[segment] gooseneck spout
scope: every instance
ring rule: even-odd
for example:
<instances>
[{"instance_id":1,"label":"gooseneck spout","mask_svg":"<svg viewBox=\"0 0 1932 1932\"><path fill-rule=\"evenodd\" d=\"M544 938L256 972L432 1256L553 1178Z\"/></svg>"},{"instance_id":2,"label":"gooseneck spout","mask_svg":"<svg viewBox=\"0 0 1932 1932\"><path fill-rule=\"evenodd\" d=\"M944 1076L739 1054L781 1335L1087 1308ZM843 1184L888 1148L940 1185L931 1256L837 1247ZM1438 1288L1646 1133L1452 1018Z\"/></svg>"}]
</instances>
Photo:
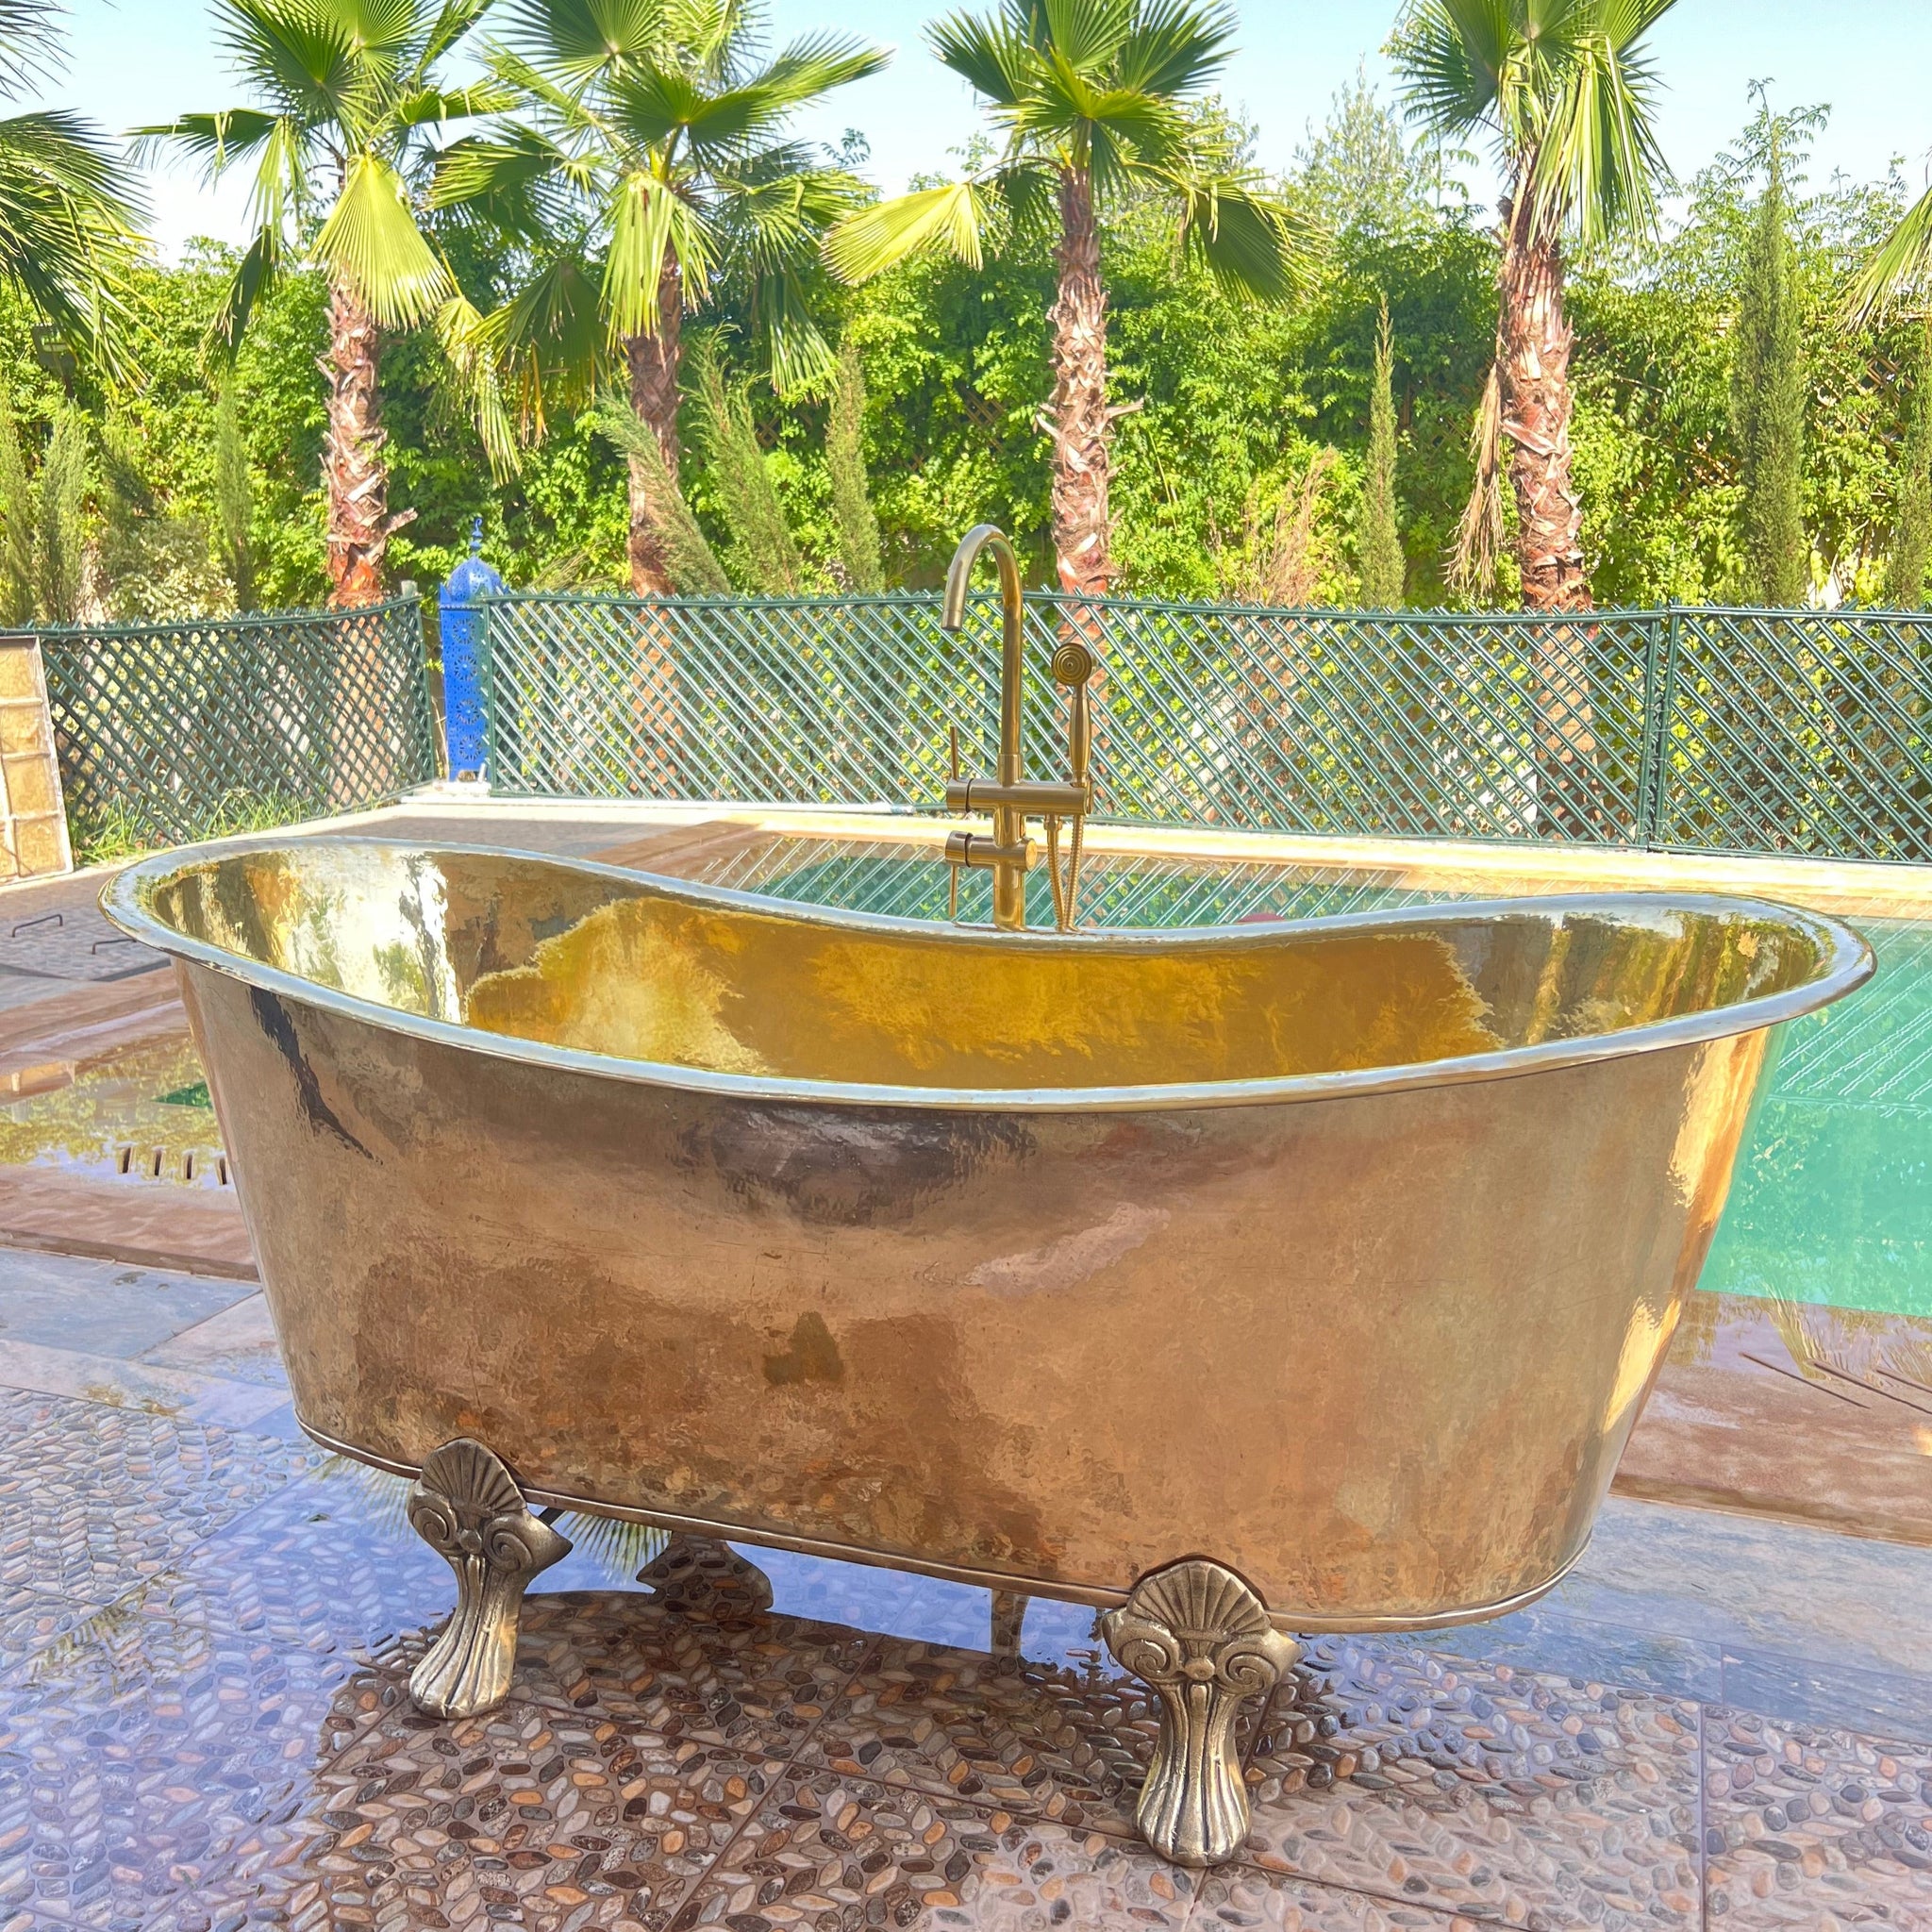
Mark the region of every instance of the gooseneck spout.
<instances>
[{"instance_id":1,"label":"gooseneck spout","mask_svg":"<svg viewBox=\"0 0 1932 1932\"><path fill-rule=\"evenodd\" d=\"M1067 782L1028 782L1024 775L1022 724L1024 680L1024 607L1018 558L1008 538L993 525L978 525L962 538L949 567L942 601L941 627L956 632L962 629L971 574L981 551L991 551L998 572L1002 608L999 756L996 779L961 777L954 734L954 769L944 795L948 811L964 814L991 811L991 836L962 830L949 834L944 853L951 871L950 909L957 916L958 872L967 868L990 869L993 874L993 925L1002 930L1025 928L1025 879L1034 850L1025 827L1029 817L1041 817L1046 830L1057 923L1062 931L1073 928L1076 908L1084 820L1091 807L1090 753L1091 733L1087 683L1094 667L1091 654L1076 641L1064 642L1054 652L1054 677L1070 688L1069 775ZM1071 824L1069 868L1062 875L1058 837L1063 821Z\"/></svg>"}]
</instances>

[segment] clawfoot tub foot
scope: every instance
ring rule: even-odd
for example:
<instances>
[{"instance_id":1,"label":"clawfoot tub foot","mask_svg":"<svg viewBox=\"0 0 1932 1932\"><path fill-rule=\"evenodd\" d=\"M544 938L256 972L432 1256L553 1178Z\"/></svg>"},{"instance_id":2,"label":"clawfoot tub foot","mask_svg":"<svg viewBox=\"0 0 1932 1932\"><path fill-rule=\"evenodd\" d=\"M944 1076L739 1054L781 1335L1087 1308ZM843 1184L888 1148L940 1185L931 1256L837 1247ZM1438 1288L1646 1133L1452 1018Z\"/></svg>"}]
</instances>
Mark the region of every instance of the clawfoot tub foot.
<instances>
[{"instance_id":1,"label":"clawfoot tub foot","mask_svg":"<svg viewBox=\"0 0 1932 1932\"><path fill-rule=\"evenodd\" d=\"M492 1708L506 1697L512 1676L523 1594L532 1577L568 1553L572 1543L527 1509L523 1493L506 1465L489 1448L470 1439L456 1439L426 1457L406 1506L410 1525L451 1565L458 1581L458 1605L444 1630L409 1677L409 1695L419 1710L441 1718L470 1717Z\"/></svg>"},{"instance_id":2,"label":"clawfoot tub foot","mask_svg":"<svg viewBox=\"0 0 1932 1932\"><path fill-rule=\"evenodd\" d=\"M752 1623L771 1609L774 1598L767 1575L721 1540L674 1531L661 1553L637 1573L637 1582L654 1587L657 1602L673 1613L724 1625Z\"/></svg>"},{"instance_id":3,"label":"clawfoot tub foot","mask_svg":"<svg viewBox=\"0 0 1932 1932\"><path fill-rule=\"evenodd\" d=\"M990 1652L995 1658L1015 1659L1021 1656L1024 1623L1030 1598L1016 1591L996 1590L991 1592Z\"/></svg>"},{"instance_id":4,"label":"clawfoot tub foot","mask_svg":"<svg viewBox=\"0 0 1932 1932\"><path fill-rule=\"evenodd\" d=\"M1234 1721L1243 1701L1267 1693L1300 1654L1297 1643L1274 1629L1258 1595L1232 1571L1208 1560L1191 1557L1148 1574L1137 1583L1126 1603L1100 1619L1107 1645L1122 1667L1147 1684L1160 1701L1159 1731L1136 1818L1153 1850L1177 1864L1200 1869L1224 1863L1236 1855L1249 1829L1250 1808L1234 1737Z\"/></svg>"}]
</instances>

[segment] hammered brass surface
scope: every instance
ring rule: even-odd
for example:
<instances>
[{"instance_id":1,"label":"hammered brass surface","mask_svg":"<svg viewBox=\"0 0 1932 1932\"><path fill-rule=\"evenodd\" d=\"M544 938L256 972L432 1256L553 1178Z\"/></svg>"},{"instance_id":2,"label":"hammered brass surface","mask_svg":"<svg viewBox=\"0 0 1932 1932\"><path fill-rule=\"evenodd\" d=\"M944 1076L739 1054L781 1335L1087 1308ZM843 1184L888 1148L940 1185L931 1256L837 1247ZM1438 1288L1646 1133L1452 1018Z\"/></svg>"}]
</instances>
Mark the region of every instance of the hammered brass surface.
<instances>
[{"instance_id":1,"label":"hammered brass surface","mask_svg":"<svg viewBox=\"0 0 1932 1932\"><path fill-rule=\"evenodd\" d=\"M1859 942L1830 923L1736 901L1552 901L1206 935L983 936L831 915L525 857L318 842L154 861L123 877L112 908L138 934L175 952L303 1423L360 1454L407 1469L458 1435L490 1442L531 1495L702 1523L1106 1603L1176 1557L1202 1550L1243 1574L1288 1629L1466 1618L1548 1586L1577 1555L1713 1231L1772 1021L1849 991L1870 969Z\"/></svg>"}]
</instances>

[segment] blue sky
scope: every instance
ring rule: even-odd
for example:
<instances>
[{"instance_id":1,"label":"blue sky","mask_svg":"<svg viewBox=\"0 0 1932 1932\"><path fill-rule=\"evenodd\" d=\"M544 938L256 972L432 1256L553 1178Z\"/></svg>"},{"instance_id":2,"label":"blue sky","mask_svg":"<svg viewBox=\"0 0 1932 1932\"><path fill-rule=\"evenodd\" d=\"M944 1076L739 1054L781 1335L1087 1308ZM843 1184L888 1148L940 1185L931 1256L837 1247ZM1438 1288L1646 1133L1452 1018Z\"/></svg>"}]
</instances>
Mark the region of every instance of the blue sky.
<instances>
[{"instance_id":1,"label":"blue sky","mask_svg":"<svg viewBox=\"0 0 1932 1932\"><path fill-rule=\"evenodd\" d=\"M1672 164L1686 177L1732 138L1748 114L1747 82L1769 77L1778 105L1828 102L1835 111L1814 159L1814 179L1839 168L1855 176L1877 176L1898 156L1915 187L1924 181L1932 133L1932 0L1680 0L1653 36L1667 84L1661 131ZM1223 92L1259 127L1263 164L1283 166L1360 65L1387 87L1380 49L1396 0L1248 0L1241 6L1241 51L1226 72ZM204 8L189 0L71 0L75 56L66 80L45 93L118 129L235 99ZM780 37L830 25L896 46L900 56L884 75L848 90L809 131L834 138L846 125L863 127L872 143L875 176L894 189L912 172L940 167L976 125L966 89L924 54L919 28L939 8L891 0L771 0L774 30ZM164 168L151 181L157 237L171 254L195 233L237 240L242 231L242 195L233 185L209 195L189 174Z\"/></svg>"}]
</instances>

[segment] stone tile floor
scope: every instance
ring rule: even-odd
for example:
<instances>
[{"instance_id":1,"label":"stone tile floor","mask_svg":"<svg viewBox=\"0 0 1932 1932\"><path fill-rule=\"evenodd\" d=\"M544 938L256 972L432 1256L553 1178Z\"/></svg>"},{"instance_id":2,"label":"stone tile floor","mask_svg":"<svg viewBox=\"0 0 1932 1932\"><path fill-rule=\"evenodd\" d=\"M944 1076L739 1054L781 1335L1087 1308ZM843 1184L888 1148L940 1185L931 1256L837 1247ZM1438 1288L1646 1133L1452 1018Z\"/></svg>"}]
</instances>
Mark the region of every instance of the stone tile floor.
<instances>
[{"instance_id":1,"label":"stone tile floor","mask_svg":"<svg viewBox=\"0 0 1932 1932\"><path fill-rule=\"evenodd\" d=\"M640 1532L567 1519L577 1546L529 1598L512 1697L484 1719L441 1724L408 1707L405 1676L453 1596L447 1571L404 1526L400 1484L325 1458L294 1429L258 1297L243 1286L88 1261L0 1252L0 1932L44 1928L1294 1928L1294 1932L1898 1927L1932 1929L1932 1551L1669 1506L1612 1501L1586 1562L1541 1606L1490 1625L1407 1641L1320 1640L1244 1735L1256 1824L1240 1862L1206 1877L1165 1867L1137 1845L1130 1812L1154 1726L1146 1694L1112 1667L1081 1609L1031 1604L1018 1657L991 1657L985 1592L807 1558L752 1552L774 1586L773 1613L738 1624L668 1612L630 1579L651 1549Z\"/></svg>"}]
</instances>

